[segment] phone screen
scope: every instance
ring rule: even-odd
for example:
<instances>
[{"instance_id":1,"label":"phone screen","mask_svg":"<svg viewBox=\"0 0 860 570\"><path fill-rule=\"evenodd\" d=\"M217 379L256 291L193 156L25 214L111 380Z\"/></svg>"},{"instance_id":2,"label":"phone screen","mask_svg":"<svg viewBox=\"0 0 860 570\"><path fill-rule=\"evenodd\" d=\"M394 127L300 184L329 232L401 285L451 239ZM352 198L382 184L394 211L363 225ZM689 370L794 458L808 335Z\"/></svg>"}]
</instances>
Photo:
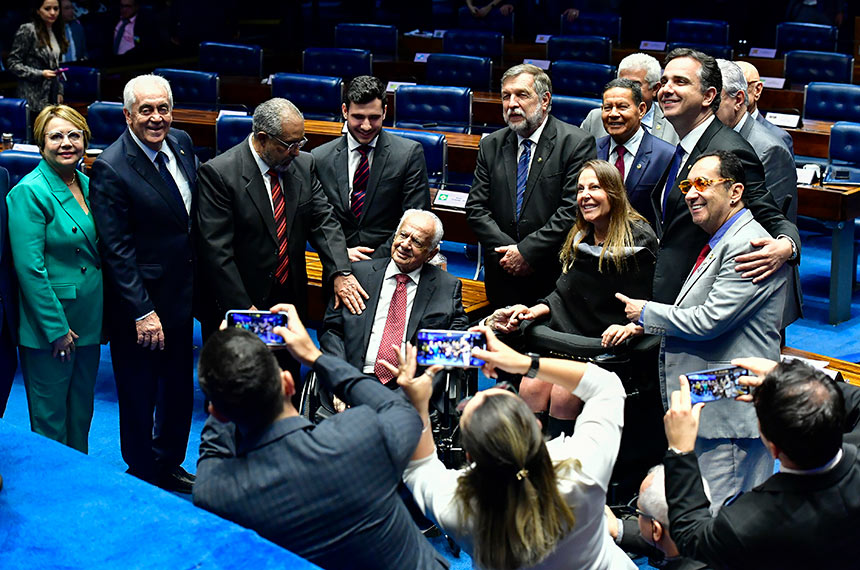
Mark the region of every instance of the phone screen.
<instances>
[{"instance_id":1,"label":"phone screen","mask_svg":"<svg viewBox=\"0 0 860 570\"><path fill-rule=\"evenodd\" d=\"M720 399L733 398L743 394L750 394L749 386L740 385L737 381L739 377L749 375L748 370L738 367L725 368L693 372L686 374L690 385L691 403L709 402Z\"/></svg>"},{"instance_id":2,"label":"phone screen","mask_svg":"<svg viewBox=\"0 0 860 570\"><path fill-rule=\"evenodd\" d=\"M282 337L273 332L274 328L280 326L286 326L287 322L287 313L274 313L267 311L227 311L226 318L228 327L242 328L256 334L266 345L284 345L285 343Z\"/></svg>"},{"instance_id":3,"label":"phone screen","mask_svg":"<svg viewBox=\"0 0 860 570\"><path fill-rule=\"evenodd\" d=\"M471 356L472 347L486 349L486 338L484 334L479 332L443 330L431 330L423 329L418 331L417 338L417 361L419 365L426 366L437 364L450 367L466 368L483 366L484 362Z\"/></svg>"}]
</instances>

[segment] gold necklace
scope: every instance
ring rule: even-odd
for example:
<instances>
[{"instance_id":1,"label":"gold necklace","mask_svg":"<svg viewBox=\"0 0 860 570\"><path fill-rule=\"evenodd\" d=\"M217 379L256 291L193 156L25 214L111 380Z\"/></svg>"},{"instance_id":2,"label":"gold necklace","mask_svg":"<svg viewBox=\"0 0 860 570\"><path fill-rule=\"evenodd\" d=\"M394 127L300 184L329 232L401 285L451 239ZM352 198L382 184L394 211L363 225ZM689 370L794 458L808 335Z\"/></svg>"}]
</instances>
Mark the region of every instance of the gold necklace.
<instances>
[{"instance_id":1,"label":"gold necklace","mask_svg":"<svg viewBox=\"0 0 860 570\"><path fill-rule=\"evenodd\" d=\"M73 186L76 183L77 179L77 174L75 170L72 177L70 182L65 180L64 181L67 185L69 187Z\"/></svg>"}]
</instances>

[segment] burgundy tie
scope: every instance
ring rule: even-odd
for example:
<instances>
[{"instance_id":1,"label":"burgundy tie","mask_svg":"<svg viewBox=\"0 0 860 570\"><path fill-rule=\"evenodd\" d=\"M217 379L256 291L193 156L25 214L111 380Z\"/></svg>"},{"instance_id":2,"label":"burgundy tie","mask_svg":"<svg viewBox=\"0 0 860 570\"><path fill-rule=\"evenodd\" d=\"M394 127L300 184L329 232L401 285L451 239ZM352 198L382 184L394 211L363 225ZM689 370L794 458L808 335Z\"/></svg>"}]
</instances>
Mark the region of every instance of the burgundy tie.
<instances>
[{"instance_id":1,"label":"burgundy tie","mask_svg":"<svg viewBox=\"0 0 860 570\"><path fill-rule=\"evenodd\" d=\"M275 272L275 276L279 283L283 284L286 282L289 272L289 267L288 242L286 234L286 221L284 197L280 183L278 173L274 170L269 170L267 174L271 177L271 190L274 218L278 243L278 264Z\"/></svg>"},{"instance_id":2,"label":"burgundy tie","mask_svg":"<svg viewBox=\"0 0 860 570\"><path fill-rule=\"evenodd\" d=\"M351 211L356 218L360 217L362 213L365 200L366 191L369 178L369 165L368 154L372 148L370 145L361 145L356 149L360 154L360 158L354 175L351 196Z\"/></svg>"},{"instance_id":3,"label":"burgundy tie","mask_svg":"<svg viewBox=\"0 0 860 570\"><path fill-rule=\"evenodd\" d=\"M407 292L406 285L410 278L407 274L400 274L396 275L397 284L391 300L374 370L376 377L384 384L392 380L395 375L378 361L383 360L393 364L397 363L397 357L392 345L400 346L402 344L407 304Z\"/></svg>"},{"instance_id":4,"label":"burgundy tie","mask_svg":"<svg viewBox=\"0 0 860 570\"><path fill-rule=\"evenodd\" d=\"M617 158L615 162L615 166L618 170L623 181L625 174L625 169L624 162L623 158L626 150L621 144L616 147Z\"/></svg>"},{"instance_id":5,"label":"burgundy tie","mask_svg":"<svg viewBox=\"0 0 860 570\"><path fill-rule=\"evenodd\" d=\"M695 272L704 260L708 254L711 250L709 243L706 243L699 254L693 269L693 272Z\"/></svg>"}]
</instances>

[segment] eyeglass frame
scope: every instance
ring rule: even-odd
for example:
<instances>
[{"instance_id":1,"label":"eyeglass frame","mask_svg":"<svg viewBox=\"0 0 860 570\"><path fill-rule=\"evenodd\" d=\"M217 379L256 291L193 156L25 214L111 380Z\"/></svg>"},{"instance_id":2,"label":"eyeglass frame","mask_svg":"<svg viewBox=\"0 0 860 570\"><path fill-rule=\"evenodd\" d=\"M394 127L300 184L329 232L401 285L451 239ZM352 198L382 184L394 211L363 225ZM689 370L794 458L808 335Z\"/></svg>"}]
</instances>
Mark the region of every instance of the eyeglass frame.
<instances>
[{"instance_id":1,"label":"eyeglass frame","mask_svg":"<svg viewBox=\"0 0 860 570\"><path fill-rule=\"evenodd\" d=\"M274 135L270 133L264 131L267 136L275 140L279 143L285 148L286 152L290 153L296 150L300 150L308 143L308 139L304 135L300 140L289 143Z\"/></svg>"},{"instance_id":2,"label":"eyeglass frame","mask_svg":"<svg viewBox=\"0 0 860 570\"><path fill-rule=\"evenodd\" d=\"M733 178L725 178L711 179L701 176L692 180L688 179L682 180L679 183L679 189L684 196L693 188L695 188L697 192L701 192L708 188L720 183L727 182L732 184L736 182ZM698 180L702 180L708 183L701 189L694 183ZM685 182L689 183L689 187L685 189L683 187Z\"/></svg>"},{"instance_id":3,"label":"eyeglass frame","mask_svg":"<svg viewBox=\"0 0 860 570\"><path fill-rule=\"evenodd\" d=\"M85 132L81 129L72 129L67 132L63 132L58 130L48 132L44 134L44 141L57 145L62 145L64 141L68 139L71 144L80 143L85 140ZM51 135L55 134L63 135L61 140L55 141L50 140ZM80 140L74 142L70 137L74 134L80 135Z\"/></svg>"},{"instance_id":4,"label":"eyeglass frame","mask_svg":"<svg viewBox=\"0 0 860 570\"><path fill-rule=\"evenodd\" d=\"M497 388L502 389L511 393L515 395L519 395L516 389L510 382L504 381L500 381L490 388ZM455 408L458 413L462 414L466 406L477 394L478 393L466 397L460 400L457 404Z\"/></svg>"}]
</instances>

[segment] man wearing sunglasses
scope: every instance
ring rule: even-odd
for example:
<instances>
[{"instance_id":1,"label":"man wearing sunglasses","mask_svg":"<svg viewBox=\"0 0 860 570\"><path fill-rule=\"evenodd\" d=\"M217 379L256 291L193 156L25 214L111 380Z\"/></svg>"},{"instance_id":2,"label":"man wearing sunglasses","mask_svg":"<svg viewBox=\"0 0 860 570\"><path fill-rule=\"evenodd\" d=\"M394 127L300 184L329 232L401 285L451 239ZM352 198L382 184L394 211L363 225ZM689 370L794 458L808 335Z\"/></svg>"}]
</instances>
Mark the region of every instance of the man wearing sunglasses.
<instances>
[{"instance_id":1,"label":"man wearing sunglasses","mask_svg":"<svg viewBox=\"0 0 860 570\"><path fill-rule=\"evenodd\" d=\"M741 353L778 360L780 352L780 331L787 286L788 268L783 266L764 282L754 283L752 278L744 278L735 271L736 257L752 250L750 242L768 234L743 203L745 174L742 162L731 152L717 151L700 156L689 172L689 176L678 184L694 224L706 232L709 237L673 304L630 299L620 294L615 295L626 304L627 318L644 326L644 333L665 336L661 349L661 386L667 407L669 394L679 389L679 376L694 371L730 366L731 359ZM708 480L717 510L724 500L763 482L773 471L773 460L759 439L755 411L747 403L731 400L719 400L708 404L703 413L696 448L704 477Z\"/></svg>"}]
</instances>

